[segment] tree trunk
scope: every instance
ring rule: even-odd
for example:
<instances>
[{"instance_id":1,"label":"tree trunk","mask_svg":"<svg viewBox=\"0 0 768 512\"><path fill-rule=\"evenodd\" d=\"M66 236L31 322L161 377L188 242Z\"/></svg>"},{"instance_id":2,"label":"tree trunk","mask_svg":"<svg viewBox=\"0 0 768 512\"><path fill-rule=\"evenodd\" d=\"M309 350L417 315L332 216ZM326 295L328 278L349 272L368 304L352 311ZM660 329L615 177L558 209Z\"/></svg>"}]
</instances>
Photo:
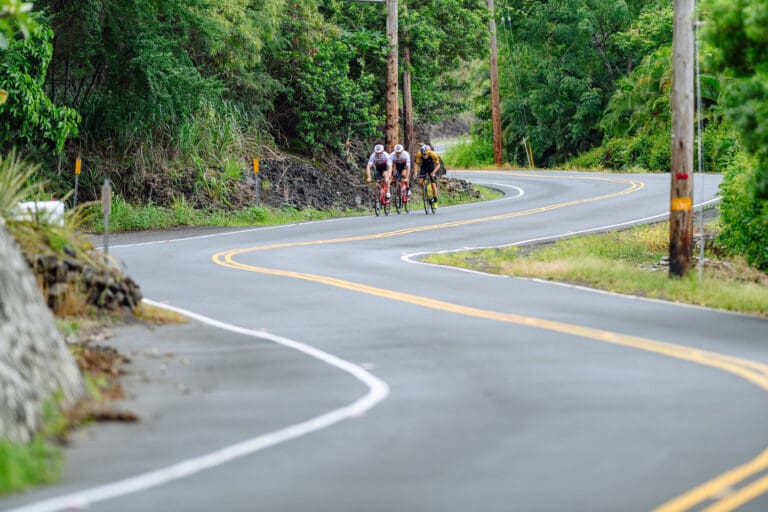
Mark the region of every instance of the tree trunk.
<instances>
[{"instance_id":1,"label":"tree trunk","mask_svg":"<svg viewBox=\"0 0 768 512\"><path fill-rule=\"evenodd\" d=\"M394 145L398 144L398 128L399 124L398 115L399 106L398 97L398 0L386 0L387 10L387 16L386 31L390 46L387 69L386 118L385 147L388 152L393 151Z\"/></svg>"}]
</instances>

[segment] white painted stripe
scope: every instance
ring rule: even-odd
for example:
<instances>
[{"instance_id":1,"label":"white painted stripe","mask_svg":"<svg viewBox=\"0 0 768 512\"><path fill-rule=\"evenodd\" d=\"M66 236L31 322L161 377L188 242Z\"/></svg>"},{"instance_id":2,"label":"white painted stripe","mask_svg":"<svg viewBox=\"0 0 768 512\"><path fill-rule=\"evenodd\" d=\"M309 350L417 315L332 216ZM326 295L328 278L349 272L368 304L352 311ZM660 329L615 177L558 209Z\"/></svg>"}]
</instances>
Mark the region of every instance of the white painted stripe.
<instances>
[{"instance_id":1,"label":"white painted stripe","mask_svg":"<svg viewBox=\"0 0 768 512\"><path fill-rule=\"evenodd\" d=\"M276 225L242 229L208 234L166 239L144 242L125 244L110 245L110 249L145 246L204 239L218 237L285 228L298 227L310 224L337 222L350 219L361 218L367 218L367 215L360 216L344 217ZM514 189L518 191L518 194L513 196L506 196L496 201L519 198L524 195L524 191L520 188L515 186L499 183L495 183L477 182L480 184ZM94 249L103 250L105 246L95 246ZM467 205L481 204L483 203L470 203ZM466 205L453 205L456 206L468 206ZM101 235L95 235L96 238Z\"/></svg>"},{"instance_id":2,"label":"white painted stripe","mask_svg":"<svg viewBox=\"0 0 768 512\"><path fill-rule=\"evenodd\" d=\"M303 343L267 333L227 324L193 312L145 299L148 304L170 310L211 326L239 334L265 339L310 356L350 374L368 387L370 391L351 404L282 429L267 433L248 440L225 447L212 453L182 461L167 467L86 490L52 498L13 509L8 512L48 512L85 507L90 504L144 490L209 469L278 444L307 435L333 425L341 421L361 416L388 396L389 388L387 384L361 367Z\"/></svg>"},{"instance_id":3,"label":"white painted stripe","mask_svg":"<svg viewBox=\"0 0 768 512\"><path fill-rule=\"evenodd\" d=\"M531 244L559 239L577 235L603 231L607 231L623 227L627 227L649 223L669 216L668 210L667 212L647 217L609 225L564 233L519 241L498 245L486 246L466 247L437 251L413 253L401 256L401 259L406 262L430 265L429 263L411 261L413 258L430 254L446 254L473 250L492 249ZM719 197L695 206L700 207L709 205L720 201Z\"/></svg>"},{"instance_id":4,"label":"white painted stripe","mask_svg":"<svg viewBox=\"0 0 768 512\"><path fill-rule=\"evenodd\" d=\"M356 217L352 216L310 221L306 221L293 223L256 227L230 231L176 238L129 244L110 245L110 248L136 247L140 246L161 244L191 240L197 240L209 238L227 236L231 235L276 229L290 227L298 227L310 224L337 222L344 220L356 218L361 218L366 216ZM216 230L216 226L194 226L198 228L204 228L209 227ZM103 246L96 246L95 249L103 249ZM94 237L98 237L102 235L94 235ZM122 235L127 233L116 233ZM170 228L171 230L180 228Z\"/></svg>"},{"instance_id":5,"label":"white painted stripe","mask_svg":"<svg viewBox=\"0 0 768 512\"><path fill-rule=\"evenodd\" d=\"M548 285L576 289L589 292L654 303L662 303L684 308L704 310L723 314L752 317L748 314L737 312L710 308L693 304L689 304L620 293L567 283L536 278L518 277L490 273L476 270L424 262L413 258L434 254L445 254L459 252L533 244L539 242L555 240L570 236L608 230L625 226L638 225L669 216L669 212L627 222L545 237L525 240L497 246L467 247L433 252L424 252L405 254L401 255L401 260L410 263L436 267L493 278L510 278L533 281ZM705 202L696 206L703 207L720 201L719 197Z\"/></svg>"}]
</instances>

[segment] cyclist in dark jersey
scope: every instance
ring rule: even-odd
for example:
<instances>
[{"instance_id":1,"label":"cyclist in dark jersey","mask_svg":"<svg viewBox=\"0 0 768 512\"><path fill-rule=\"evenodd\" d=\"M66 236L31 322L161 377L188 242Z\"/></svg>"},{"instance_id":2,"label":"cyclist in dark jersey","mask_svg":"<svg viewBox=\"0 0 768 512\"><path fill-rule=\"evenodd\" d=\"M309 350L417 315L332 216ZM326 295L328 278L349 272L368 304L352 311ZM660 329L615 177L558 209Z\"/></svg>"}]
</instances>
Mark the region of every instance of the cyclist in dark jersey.
<instances>
[{"instance_id":1,"label":"cyclist in dark jersey","mask_svg":"<svg viewBox=\"0 0 768 512\"><path fill-rule=\"evenodd\" d=\"M423 145L417 154L415 160L415 165L420 165L419 180L419 185L423 185L425 178L430 180L434 195L433 203L437 202L438 193L437 186L437 178L438 172L441 166L439 157L436 152L433 151L429 145Z\"/></svg>"},{"instance_id":2,"label":"cyclist in dark jersey","mask_svg":"<svg viewBox=\"0 0 768 512\"><path fill-rule=\"evenodd\" d=\"M375 179L378 183L383 177L383 184L387 190L386 195L388 199L390 198L389 185L391 178L392 164L392 160L389 154L384 151L383 145L377 144L370 156L366 168L367 181L371 183L371 168L375 169Z\"/></svg>"},{"instance_id":3,"label":"cyclist in dark jersey","mask_svg":"<svg viewBox=\"0 0 768 512\"><path fill-rule=\"evenodd\" d=\"M411 195L410 186L411 158L409 152L405 150L403 146L399 144L394 147L394 151L391 155L395 173L394 180L396 181L401 180L406 184L407 190L407 196Z\"/></svg>"}]
</instances>

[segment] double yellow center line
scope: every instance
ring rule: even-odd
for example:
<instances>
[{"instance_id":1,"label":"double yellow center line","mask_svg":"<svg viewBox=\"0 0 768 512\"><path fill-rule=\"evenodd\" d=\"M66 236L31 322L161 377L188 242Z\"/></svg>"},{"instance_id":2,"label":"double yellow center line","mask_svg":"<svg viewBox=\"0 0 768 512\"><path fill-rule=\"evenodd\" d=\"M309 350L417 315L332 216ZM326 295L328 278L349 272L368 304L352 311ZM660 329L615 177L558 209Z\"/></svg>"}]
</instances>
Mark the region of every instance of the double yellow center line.
<instances>
[{"instance_id":1,"label":"double yellow center line","mask_svg":"<svg viewBox=\"0 0 768 512\"><path fill-rule=\"evenodd\" d=\"M451 313L546 330L659 354L707 366L736 375L768 391L768 365L735 357L674 344L587 327L532 317L481 309L320 275L254 266L235 261L236 257L243 254L274 249L340 243L385 238L437 229L442 229L529 215L580 204L612 198L631 193L643 188L643 184L632 180L604 178L577 178L626 182L629 186L618 192L584 199L559 203L544 207L506 214L350 237L266 245L220 252L212 256L213 263L234 269L308 281ZM675 512L691 510L694 506L709 512L722 512L731 511L768 492L768 473L768 456L768 448L753 460L707 482L656 508L654 512Z\"/></svg>"}]
</instances>

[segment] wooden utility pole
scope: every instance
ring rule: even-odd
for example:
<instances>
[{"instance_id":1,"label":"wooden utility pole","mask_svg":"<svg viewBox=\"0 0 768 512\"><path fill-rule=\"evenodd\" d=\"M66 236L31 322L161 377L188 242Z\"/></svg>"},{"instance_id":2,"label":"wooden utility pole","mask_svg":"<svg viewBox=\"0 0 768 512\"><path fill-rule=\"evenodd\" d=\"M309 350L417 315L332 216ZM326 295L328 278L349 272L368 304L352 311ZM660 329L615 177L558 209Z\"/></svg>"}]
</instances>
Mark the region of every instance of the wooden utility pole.
<instances>
[{"instance_id":1,"label":"wooden utility pole","mask_svg":"<svg viewBox=\"0 0 768 512\"><path fill-rule=\"evenodd\" d=\"M695 0L674 0L674 13L672 111L671 181L669 268L669 277L682 277L688 272L692 257L693 211L693 155L694 133L694 28Z\"/></svg>"},{"instance_id":2,"label":"wooden utility pole","mask_svg":"<svg viewBox=\"0 0 768 512\"><path fill-rule=\"evenodd\" d=\"M494 151L494 159L496 167L501 167L503 162L502 149L502 137L500 107L500 100L498 70L498 58L496 34L495 12L493 0L488 0L488 8L490 12L490 70L491 92L491 109L493 133Z\"/></svg>"},{"instance_id":3,"label":"wooden utility pole","mask_svg":"<svg viewBox=\"0 0 768 512\"><path fill-rule=\"evenodd\" d=\"M386 98L386 120L385 143L386 150L391 152L398 141L398 128L399 124L398 119L399 104L398 99L398 0L386 0L387 12L386 32L390 46L387 69Z\"/></svg>"},{"instance_id":4,"label":"wooden utility pole","mask_svg":"<svg viewBox=\"0 0 768 512\"><path fill-rule=\"evenodd\" d=\"M403 90L403 105L404 127L404 146L409 153L413 154L415 149L414 118L413 113L412 90L411 65L410 42L407 26L403 26L403 37L404 43L403 47L404 53L404 61L403 80L402 84ZM404 17L407 21L407 5L403 1L403 11Z\"/></svg>"}]
</instances>

